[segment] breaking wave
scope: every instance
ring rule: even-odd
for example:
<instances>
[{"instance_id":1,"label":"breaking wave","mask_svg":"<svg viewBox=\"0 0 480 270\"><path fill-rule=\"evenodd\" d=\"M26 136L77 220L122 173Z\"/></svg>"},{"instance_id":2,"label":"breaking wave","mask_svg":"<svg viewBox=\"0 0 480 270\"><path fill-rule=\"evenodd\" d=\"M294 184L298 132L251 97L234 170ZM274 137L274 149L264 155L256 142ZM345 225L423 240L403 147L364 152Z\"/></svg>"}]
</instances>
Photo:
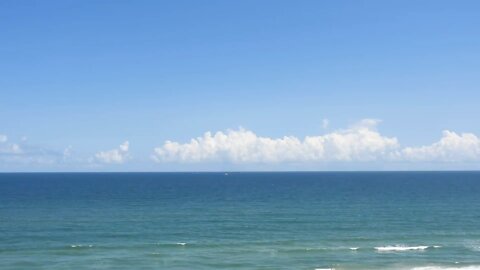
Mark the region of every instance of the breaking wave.
<instances>
[{"instance_id":1,"label":"breaking wave","mask_svg":"<svg viewBox=\"0 0 480 270\"><path fill-rule=\"evenodd\" d=\"M405 251L424 250L425 250L429 248L429 246L385 246L381 247L375 247L375 251L376 250L380 252L386 252Z\"/></svg>"}]
</instances>

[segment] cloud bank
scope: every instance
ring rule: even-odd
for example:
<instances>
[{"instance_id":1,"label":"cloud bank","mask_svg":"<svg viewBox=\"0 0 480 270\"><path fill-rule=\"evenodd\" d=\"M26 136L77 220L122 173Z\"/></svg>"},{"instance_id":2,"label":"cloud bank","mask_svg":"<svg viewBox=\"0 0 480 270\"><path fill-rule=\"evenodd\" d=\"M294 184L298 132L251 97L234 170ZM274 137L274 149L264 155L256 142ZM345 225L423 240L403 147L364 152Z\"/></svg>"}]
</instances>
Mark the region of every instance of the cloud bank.
<instances>
[{"instance_id":1,"label":"cloud bank","mask_svg":"<svg viewBox=\"0 0 480 270\"><path fill-rule=\"evenodd\" d=\"M62 152L51 149L29 144L23 139L19 142L14 143L9 141L7 136L0 134L0 165L6 166L10 166L14 164L20 164L36 166L37 165L46 165L57 164L61 162L65 157L65 156Z\"/></svg>"},{"instance_id":2,"label":"cloud bank","mask_svg":"<svg viewBox=\"0 0 480 270\"><path fill-rule=\"evenodd\" d=\"M119 164L123 163L130 158L129 151L129 143L130 142L126 141L125 142L121 144L118 148L107 151L102 151L95 154L95 156L96 160L105 163L114 163Z\"/></svg>"},{"instance_id":3,"label":"cloud bank","mask_svg":"<svg viewBox=\"0 0 480 270\"><path fill-rule=\"evenodd\" d=\"M280 138L273 138L258 136L254 132L244 129L221 131L215 133L207 132L201 137L194 138L186 143L167 141L161 146L154 149L153 159L157 162L197 163L208 162L230 162L235 164L250 163L278 163L325 162L362 162L377 161L400 162L429 162L433 161L450 162L464 162L480 160L480 141L478 137L471 133L458 134L451 131L444 131L441 139L433 144L419 147L401 147L397 138L384 136L377 131L378 120L372 119L365 119L348 128L317 136L308 136L302 139L292 136L287 136Z\"/></svg>"},{"instance_id":4,"label":"cloud bank","mask_svg":"<svg viewBox=\"0 0 480 270\"><path fill-rule=\"evenodd\" d=\"M234 130L207 132L202 136L194 138L186 142L167 141L161 146L154 148L152 158L158 165L147 162L141 165L154 170L176 170L180 169L201 170L214 168L219 169L260 170L267 169L271 170L336 169L342 170L369 169L377 170L392 169L396 170L413 169L480 169L480 138L472 133L460 133L444 130L439 139L430 144L418 146L402 146L396 137L383 134L376 129L380 121L373 119L365 119L347 128L307 137L286 136L274 138L258 135L252 131L242 128ZM13 141L6 135L0 133L0 170L61 170L65 168L77 170L97 170L101 168L122 168L118 166L107 167L109 165L124 164L132 159L128 140L111 150L88 153L75 152L71 146L59 149L31 144L24 139Z\"/></svg>"}]
</instances>

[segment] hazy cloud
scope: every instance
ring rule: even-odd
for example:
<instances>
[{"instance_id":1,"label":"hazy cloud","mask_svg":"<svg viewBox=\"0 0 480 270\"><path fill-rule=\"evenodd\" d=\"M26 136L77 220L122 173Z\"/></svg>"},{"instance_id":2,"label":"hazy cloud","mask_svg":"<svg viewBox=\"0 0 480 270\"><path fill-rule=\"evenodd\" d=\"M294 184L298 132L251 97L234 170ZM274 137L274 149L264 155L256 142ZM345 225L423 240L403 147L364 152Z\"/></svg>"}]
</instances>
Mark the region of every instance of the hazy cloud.
<instances>
[{"instance_id":1,"label":"hazy cloud","mask_svg":"<svg viewBox=\"0 0 480 270\"><path fill-rule=\"evenodd\" d=\"M11 155L20 154L23 152L21 148L18 144L14 143L7 143L8 139L7 135L0 134L0 155L5 158L7 156Z\"/></svg>"},{"instance_id":2,"label":"hazy cloud","mask_svg":"<svg viewBox=\"0 0 480 270\"><path fill-rule=\"evenodd\" d=\"M50 164L55 164L61 160L62 154L54 150L46 148L33 145L27 144L23 141L19 143L13 143L7 142L7 136L1 134L0 139L1 140L0 147L0 159L1 165L8 166L15 164L35 165Z\"/></svg>"},{"instance_id":3,"label":"hazy cloud","mask_svg":"<svg viewBox=\"0 0 480 270\"><path fill-rule=\"evenodd\" d=\"M327 129L329 125L329 119L324 118L322 121L322 127L323 129Z\"/></svg>"},{"instance_id":4,"label":"hazy cloud","mask_svg":"<svg viewBox=\"0 0 480 270\"><path fill-rule=\"evenodd\" d=\"M126 141L120 145L117 149L113 149L108 151L102 151L96 154L95 155L96 160L97 160L104 163L115 163L119 164L123 163L130 158L129 151L129 143L130 142Z\"/></svg>"}]
</instances>

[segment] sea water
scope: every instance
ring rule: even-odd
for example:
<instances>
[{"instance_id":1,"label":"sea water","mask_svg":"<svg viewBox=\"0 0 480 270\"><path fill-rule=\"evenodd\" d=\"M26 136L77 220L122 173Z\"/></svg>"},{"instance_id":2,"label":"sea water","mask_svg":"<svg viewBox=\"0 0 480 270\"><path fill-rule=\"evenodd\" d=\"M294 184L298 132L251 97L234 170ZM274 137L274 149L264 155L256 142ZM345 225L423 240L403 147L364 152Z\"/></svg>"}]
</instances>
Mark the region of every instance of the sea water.
<instances>
[{"instance_id":1,"label":"sea water","mask_svg":"<svg viewBox=\"0 0 480 270\"><path fill-rule=\"evenodd\" d=\"M453 269L480 270L480 172L399 172L239 173L220 173L56 173L0 174L0 269L311 269L413 269L418 270Z\"/></svg>"}]
</instances>

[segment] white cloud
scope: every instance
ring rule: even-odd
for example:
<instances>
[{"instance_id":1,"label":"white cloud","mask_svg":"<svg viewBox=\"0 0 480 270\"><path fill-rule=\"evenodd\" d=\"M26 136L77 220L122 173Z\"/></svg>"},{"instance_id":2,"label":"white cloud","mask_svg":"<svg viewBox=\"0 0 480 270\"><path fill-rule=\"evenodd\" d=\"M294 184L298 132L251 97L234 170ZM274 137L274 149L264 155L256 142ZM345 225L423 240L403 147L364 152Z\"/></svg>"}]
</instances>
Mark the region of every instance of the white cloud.
<instances>
[{"instance_id":1,"label":"white cloud","mask_svg":"<svg viewBox=\"0 0 480 270\"><path fill-rule=\"evenodd\" d=\"M23 153L23 151L19 145L17 144L11 144L8 149L10 153L15 154L19 154Z\"/></svg>"},{"instance_id":2,"label":"white cloud","mask_svg":"<svg viewBox=\"0 0 480 270\"><path fill-rule=\"evenodd\" d=\"M61 170L65 168L72 168L76 170L88 168L92 168L92 166L99 166L98 161L106 163L123 163L130 158L129 151L129 142L127 141L122 144L116 149L108 151L100 152L93 156L89 157L75 151L71 145L62 149L52 148L48 146L32 144L28 143L24 137L15 142L6 139L0 142L0 171L25 170Z\"/></svg>"},{"instance_id":3,"label":"white cloud","mask_svg":"<svg viewBox=\"0 0 480 270\"><path fill-rule=\"evenodd\" d=\"M130 142L126 141L120 145L117 149L113 149L108 151L103 151L96 154L95 155L96 160L97 160L104 163L116 163L120 164L123 163L130 158L129 151L129 143Z\"/></svg>"},{"instance_id":4,"label":"white cloud","mask_svg":"<svg viewBox=\"0 0 480 270\"><path fill-rule=\"evenodd\" d=\"M186 143L167 141L161 146L154 149L153 159L158 162L200 163L205 162L256 163L349 162L366 162L370 161L391 162L414 162L418 163L427 162L455 162L480 161L480 139L472 133L464 133L460 134L450 131L444 131L441 139L430 145L414 147L401 147L396 137L383 136L376 130L380 121L375 119L364 119L347 129L316 136L308 136L302 139L292 136L286 136L279 138L262 137L249 130L241 129L215 133L207 132L201 137L194 138Z\"/></svg>"},{"instance_id":5,"label":"white cloud","mask_svg":"<svg viewBox=\"0 0 480 270\"><path fill-rule=\"evenodd\" d=\"M427 146L415 147L407 147L403 149L400 154L400 158L409 161L436 161L453 162L472 161L480 159L480 139L475 135L471 133L466 133L458 134L451 131L445 130L442 137L439 141Z\"/></svg>"},{"instance_id":6,"label":"white cloud","mask_svg":"<svg viewBox=\"0 0 480 270\"><path fill-rule=\"evenodd\" d=\"M0 146L0 164L9 168L15 164L32 165L37 165L54 164L58 162L60 155L57 151L50 149L27 144L23 141L19 143L11 143L7 142L7 136L3 135L4 137Z\"/></svg>"},{"instance_id":7,"label":"white cloud","mask_svg":"<svg viewBox=\"0 0 480 270\"><path fill-rule=\"evenodd\" d=\"M130 158L129 151L129 142L127 141L122 144L117 148L109 151L99 152L90 159L84 156L79 156L77 152L74 152L72 146L61 149L56 149L46 146L36 145L28 143L23 137L17 142L11 142L4 139L0 144L0 170L13 170L27 168L30 170L42 170L46 169L55 170L62 167L81 168L91 167L94 163L98 161L106 163L123 163Z\"/></svg>"},{"instance_id":8,"label":"white cloud","mask_svg":"<svg viewBox=\"0 0 480 270\"><path fill-rule=\"evenodd\" d=\"M0 145L0 154L6 155L19 154L23 153L23 151L19 145L15 143L7 143L8 139L7 135L0 134L0 143L3 145Z\"/></svg>"},{"instance_id":9,"label":"white cloud","mask_svg":"<svg viewBox=\"0 0 480 270\"><path fill-rule=\"evenodd\" d=\"M243 129L212 133L208 132L201 137L196 138L187 143L182 144L177 142L167 141L163 146L155 148L153 158L159 162L182 162L227 161L235 163L259 163L299 162L344 161L372 161L387 158L390 153L399 147L397 139L383 136L376 131L377 120L365 119L346 130L342 130L319 136L307 136L303 140L292 136L287 136L280 138L261 137L250 131Z\"/></svg>"},{"instance_id":10,"label":"white cloud","mask_svg":"<svg viewBox=\"0 0 480 270\"><path fill-rule=\"evenodd\" d=\"M374 130L376 130L376 128L381 122L381 120L377 119L373 119L368 118L360 120L356 123L353 124L351 128L366 128Z\"/></svg>"},{"instance_id":11,"label":"white cloud","mask_svg":"<svg viewBox=\"0 0 480 270\"><path fill-rule=\"evenodd\" d=\"M63 159L65 160L71 157L72 155L72 153L73 147L70 145L64 149L63 152Z\"/></svg>"}]
</instances>

